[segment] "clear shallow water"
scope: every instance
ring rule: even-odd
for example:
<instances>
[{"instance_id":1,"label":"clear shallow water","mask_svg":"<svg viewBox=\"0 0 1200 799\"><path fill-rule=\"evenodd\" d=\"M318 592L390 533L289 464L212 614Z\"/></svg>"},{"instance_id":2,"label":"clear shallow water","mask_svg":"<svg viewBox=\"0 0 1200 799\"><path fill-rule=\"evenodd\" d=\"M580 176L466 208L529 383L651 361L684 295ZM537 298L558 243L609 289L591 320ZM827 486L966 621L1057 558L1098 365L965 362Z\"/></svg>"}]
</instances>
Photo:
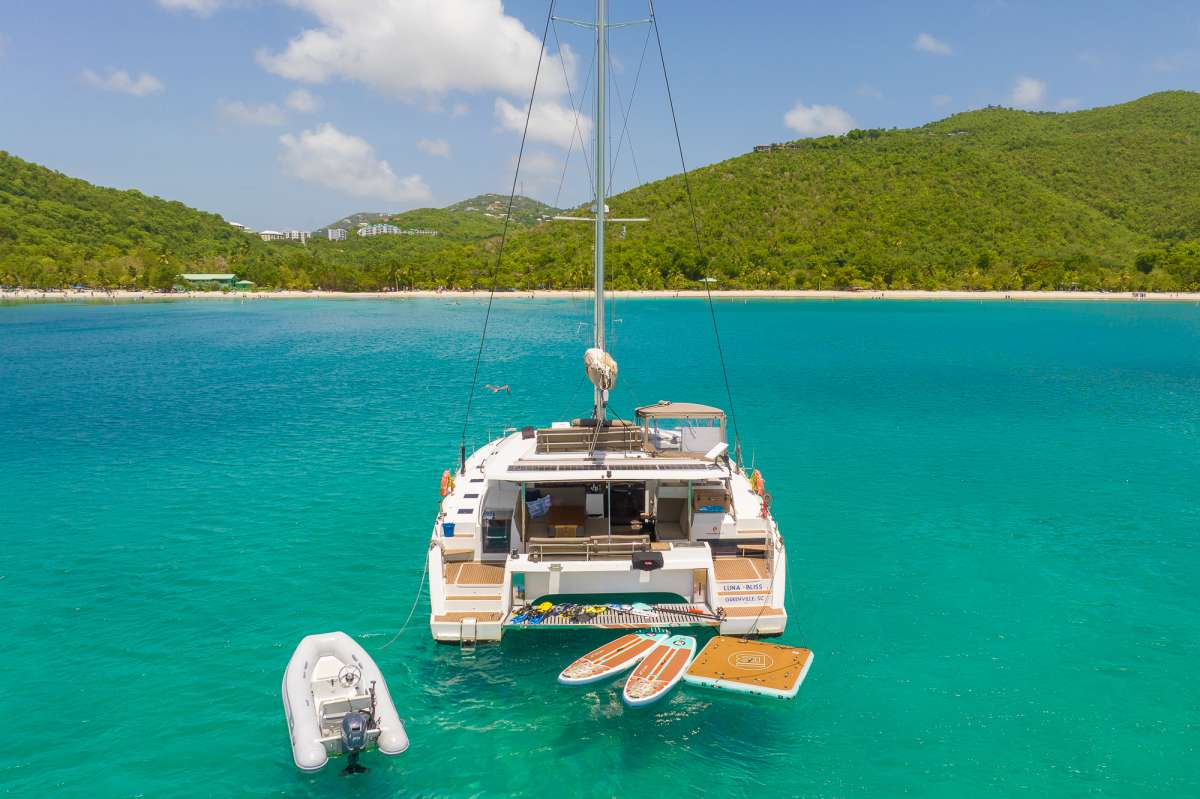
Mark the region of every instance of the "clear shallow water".
<instances>
[{"instance_id":1,"label":"clear shallow water","mask_svg":"<svg viewBox=\"0 0 1200 799\"><path fill-rule=\"evenodd\" d=\"M791 626L784 640L813 648L817 660L795 703L756 702L685 687L646 711L622 707L617 683L580 691L556 686L557 669L601 638L531 633L480 650L472 662L428 640L425 600L408 632L382 650L410 610L443 469L454 461L482 306L476 302L267 302L0 307L0 643L8 742L0 754L0 794L72 797L173 796L788 796L1200 795L1200 553L1200 308L1186 305L822 302L721 303L719 307L743 436L772 488L791 556ZM303 633L342 628L359 638L382 666L414 745L398 760L370 756L364 779L299 775L291 764L278 690L284 664ZM546 422L586 411L580 302L498 301L481 381L512 384L513 395L479 395L473 441L513 424ZM704 305L688 301L627 301L617 307L618 411L666 397L726 405Z\"/></svg>"}]
</instances>

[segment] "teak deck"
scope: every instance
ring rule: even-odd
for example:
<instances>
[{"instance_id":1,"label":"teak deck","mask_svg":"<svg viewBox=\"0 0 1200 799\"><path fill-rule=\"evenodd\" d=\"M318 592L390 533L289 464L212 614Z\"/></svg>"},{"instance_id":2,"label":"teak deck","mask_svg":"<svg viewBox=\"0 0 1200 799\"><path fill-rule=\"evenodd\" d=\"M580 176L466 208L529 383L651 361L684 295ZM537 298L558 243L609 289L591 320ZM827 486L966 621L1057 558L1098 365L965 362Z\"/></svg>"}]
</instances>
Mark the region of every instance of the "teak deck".
<instances>
[{"instance_id":1,"label":"teak deck","mask_svg":"<svg viewBox=\"0 0 1200 799\"><path fill-rule=\"evenodd\" d=\"M785 699L794 698L810 667L813 656L811 650L725 636L717 636L710 640L697 656L683 678L686 682L725 690L759 694Z\"/></svg>"},{"instance_id":2,"label":"teak deck","mask_svg":"<svg viewBox=\"0 0 1200 799\"><path fill-rule=\"evenodd\" d=\"M445 582L450 584L463 585L502 585L505 568L477 562L448 563L445 568Z\"/></svg>"},{"instance_id":3,"label":"teak deck","mask_svg":"<svg viewBox=\"0 0 1200 799\"><path fill-rule=\"evenodd\" d=\"M715 576L718 581L753 580L760 580L769 578L768 568L766 560L740 557L726 557L714 557L713 564Z\"/></svg>"}]
</instances>

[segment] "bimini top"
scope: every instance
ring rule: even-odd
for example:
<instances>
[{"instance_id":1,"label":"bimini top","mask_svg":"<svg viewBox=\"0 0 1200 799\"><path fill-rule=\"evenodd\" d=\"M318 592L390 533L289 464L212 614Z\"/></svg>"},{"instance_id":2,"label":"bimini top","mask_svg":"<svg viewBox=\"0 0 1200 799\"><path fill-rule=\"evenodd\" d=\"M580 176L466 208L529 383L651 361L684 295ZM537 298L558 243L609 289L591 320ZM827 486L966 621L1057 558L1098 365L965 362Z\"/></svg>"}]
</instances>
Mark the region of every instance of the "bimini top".
<instances>
[{"instance_id":1,"label":"bimini top","mask_svg":"<svg viewBox=\"0 0 1200 799\"><path fill-rule=\"evenodd\" d=\"M661 401L655 404L640 407L635 409L636 417L641 418L662 418L675 419L698 418L722 418L726 415L721 409L696 403Z\"/></svg>"}]
</instances>

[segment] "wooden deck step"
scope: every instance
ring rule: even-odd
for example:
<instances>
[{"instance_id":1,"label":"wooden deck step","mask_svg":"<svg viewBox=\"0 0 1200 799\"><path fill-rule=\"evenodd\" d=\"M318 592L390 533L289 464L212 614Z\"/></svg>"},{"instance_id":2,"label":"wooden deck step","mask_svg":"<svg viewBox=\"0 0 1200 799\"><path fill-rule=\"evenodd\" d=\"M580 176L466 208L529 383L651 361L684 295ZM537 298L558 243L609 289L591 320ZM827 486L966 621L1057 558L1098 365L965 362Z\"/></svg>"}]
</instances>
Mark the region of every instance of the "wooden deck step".
<instances>
[{"instance_id":1,"label":"wooden deck step","mask_svg":"<svg viewBox=\"0 0 1200 799\"><path fill-rule=\"evenodd\" d=\"M448 601L467 601L490 602L497 602L501 599L501 595L486 595L481 594L477 595L449 595L444 598Z\"/></svg>"},{"instance_id":2,"label":"wooden deck step","mask_svg":"<svg viewBox=\"0 0 1200 799\"><path fill-rule=\"evenodd\" d=\"M716 557L713 562L715 579L722 582L765 579L769 578L767 562L763 559L736 557Z\"/></svg>"},{"instance_id":3,"label":"wooden deck step","mask_svg":"<svg viewBox=\"0 0 1200 799\"><path fill-rule=\"evenodd\" d=\"M504 576L504 568L475 561L445 564L445 581L452 584L463 585L502 585Z\"/></svg>"},{"instance_id":4,"label":"wooden deck step","mask_svg":"<svg viewBox=\"0 0 1200 799\"><path fill-rule=\"evenodd\" d=\"M764 618L786 615L786 611L782 608L777 608L758 605L741 606L727 607L723 608L727 618L740 617L753 617L761 615Z\"/></svg>"},{"instance_id":5,"label":"wooden deck step","mask_svg":"<svg viewBox=\"0 0 1200 799\"><path fill-rule=\"evenodd\" d=\"M433 617L435 622L459 622L469 618L473 618L481 622L492 622L500 620L500 614L496 612L472 611L466 611L462 612L450 612Z\"/></svg>"}]
</instances>

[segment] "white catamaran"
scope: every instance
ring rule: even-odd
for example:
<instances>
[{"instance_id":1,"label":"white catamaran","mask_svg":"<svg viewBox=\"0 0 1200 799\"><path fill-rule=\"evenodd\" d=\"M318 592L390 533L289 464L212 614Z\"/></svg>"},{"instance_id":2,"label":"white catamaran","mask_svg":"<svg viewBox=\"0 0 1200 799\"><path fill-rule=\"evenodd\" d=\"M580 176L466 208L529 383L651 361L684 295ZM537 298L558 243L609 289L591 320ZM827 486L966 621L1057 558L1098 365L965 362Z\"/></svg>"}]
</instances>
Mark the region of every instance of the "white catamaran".
<instances>
[{"instance_id":1,"label":"white catamaran","mask_svg":"<svg viewBox=\"0 0 1200 799\"><path fill-rule=\"evenodd\" d=\"M431 604L430 627L434 640L472 646L477 641L499 641L506 632L534 627L651 628L710 626L734 635L777 635L785 631L786 550L759 473L745 470L728 443L726 417L721 409L688 402L664 402L637 408L635 422L610 419L606 403L619 371L605 342L605 122L606 0L597 0L596 32L594 158L594 343L584 354L585 370L595 389L591 416L521 429L494 440L467 456L464 446L456 473L443 474L443 497L427 554ZM651 595L668 595L674 601L650 603Z\"/></svg>"}]
</instances>

